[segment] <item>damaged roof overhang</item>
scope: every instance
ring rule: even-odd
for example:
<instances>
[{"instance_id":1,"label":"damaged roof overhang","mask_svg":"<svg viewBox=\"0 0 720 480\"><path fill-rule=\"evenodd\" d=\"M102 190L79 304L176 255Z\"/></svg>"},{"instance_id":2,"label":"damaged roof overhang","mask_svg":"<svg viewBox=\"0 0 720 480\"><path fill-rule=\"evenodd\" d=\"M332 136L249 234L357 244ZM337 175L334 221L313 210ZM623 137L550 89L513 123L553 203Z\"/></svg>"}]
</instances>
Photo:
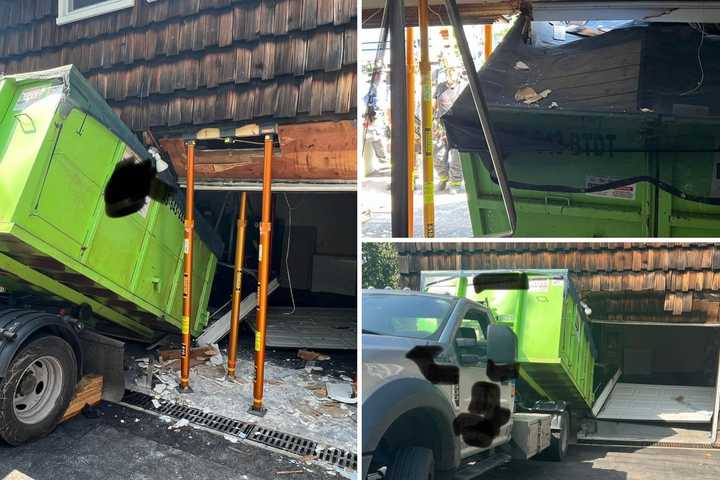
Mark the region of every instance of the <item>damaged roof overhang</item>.
<instances>
[{"instance_id":1,"label":"damaged roof overhang","mask_svg":"<svg viewBox=\"0 0 720 480\"><path fill-rule=\"evenodd\" d=\"M578 0L574 1L552 0L534 1L530 0L457 0L462 19L467 24L480 24L490 22L500 17L512 15L521 11L532 12L532 18L536 21L614 20L639 20L651 22L710 23L720 23L720 1L655 1L635 0L613 1ZM384 7L386 0L363 0L363 28L374 28L379 27L382 16L380 12ZM444 7L444 0L430 0L429 4L436 14L429 17L432 25L449 25ZM416 0L405 0L406 20L409 26L417 26Z\"/></svg>"}]
</instances>

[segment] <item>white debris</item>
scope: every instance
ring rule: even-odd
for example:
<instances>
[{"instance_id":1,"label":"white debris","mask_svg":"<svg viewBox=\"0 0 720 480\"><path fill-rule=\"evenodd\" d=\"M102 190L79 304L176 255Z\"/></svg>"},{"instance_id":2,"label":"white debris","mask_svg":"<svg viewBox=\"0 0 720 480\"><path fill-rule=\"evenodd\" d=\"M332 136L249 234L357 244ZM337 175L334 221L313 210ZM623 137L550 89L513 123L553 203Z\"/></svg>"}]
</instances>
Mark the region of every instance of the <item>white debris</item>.
<instances>
[{"instance_id":1,"label":"white debris","mask_svg":"<svg viewBox=\"0 0 720 480\"><path fill-rule=\"evenodd\" d=\"M134 421L134 423L139 423L140 421L140 419L139 418L135 418Z\"/></svg>"},{"instance_id":2,"label":"white debris","mask_svg":"<svg viewBox=\"0 0 720 480\"><path fill-rule=\"evenodd\" d=\"M223 355L220 350L218 345L216 344L212 344L212 347L216 350L216 354L211 357L210 356L209 362L213 365L217 366L225 364L225 360Z\"/></svg>"},{"instance_id":3,"label":"white debris","mask_svg":"<svg viewBox=\"0 0 720 480\"><path fill-rule=\"evenodd\" d=\"M353 404L357 404L357 398L352 398L353 393L353 389L351 384L343 383L325 383L329 399L330 398L343 403Z\"/></svg>"},{"instance_id":4,"label":"white debris","mask_svg":"<svg viewBox=\"0 0 720 480\"><path fill-rule=\"evenodd\" d=\"M163 383L159 383L154 386L153 391L159 394L161 394L169 387L165 384Z\"/></svg>"},{"instance_id":5,"label":"white debris","mask_svg":"<svg viewBox=\"0 0 720 480\"><path fill-rule=\"evenodd\" d=\"M513 68L516 70L524 70L522 71L530 70L530 67L525 63L521 61L517 61Z\"/></svg>"},{"instance_id":6,"label":"white debris","mask_svg":"<svg viewBox=\"0 0 720 480\"><path fill-rule=\"evenodd\" d=\"M152 403L153 405L156 409L160 407L161 406L161 402L160 401L156 399L152 399Z\"/></svg>"},{"instance_id":7,"label":"white debris","mask_svg":"<svg viewBox=\"0 0 720 480\"><path fill-rule=\"evenodd\" d=\"M176 430L185 427L189 425L189 420L185 419L180 419L182 420L179 420L174 424L168 427L169 430Z\"/></svg>"},{"instance_id":8,"label":"white debris","mask_svg":"<svg viewBox=\"0 0 720 480\"><path fill-rule=\"evenodd\" d=\"M556 101L555 103L554 100L549 106L548 108L552 109L557 108L559 108L559 106Z\"/></svg>"},{"instance_id":9,"label":"white debris","mask_svg":"<svg viewBox=\"0 0 720 480\"><path fill-rule=\"evenodd\" d=\"M641 112L647 113L651 113L655 111L654 110L647 108L641 108Z\"/></svg>"},{"instance_id":10,"label":"white debris","mask_svg":"<svg viewBox=\"0 0 720 480\"><path fill-rule=\"evenodd\" d=\"M356 480L357 478L357 473L353 471L350 471L340 467L335 467L335 472L338 474L342 477L347 479Z\"/></svg>"},{"instance_id":11,"label":"white debris","mask_svg":"<svg viewBox=\"0 0 720 480\"><path fill-rule=\"evenodd\" d=\"M226 440L232 443L236 443L238 442L238 438L235 437L230 435L225 434L224 437Z\"/></svg>"},{"instance_id":12,"label":"white debris","mask_svg":"<svg viewBox=\"0 0 720 480\"><path fill-rule=\"evenodd\" d=\"M353 379L345 375L341 375L340 378L344 381L353 383Z\"/></svg>"},{"instance_id":13,"label":"white debris","mask_svg":"<svg viewBox=\"0 0 720 480\"><path fill-rule=\"evenodd\" d=\"M172 418L166 415L162 415L160 418L160 420L166 423L168 423L172 422Z\"/></svg>"}]
</instances>

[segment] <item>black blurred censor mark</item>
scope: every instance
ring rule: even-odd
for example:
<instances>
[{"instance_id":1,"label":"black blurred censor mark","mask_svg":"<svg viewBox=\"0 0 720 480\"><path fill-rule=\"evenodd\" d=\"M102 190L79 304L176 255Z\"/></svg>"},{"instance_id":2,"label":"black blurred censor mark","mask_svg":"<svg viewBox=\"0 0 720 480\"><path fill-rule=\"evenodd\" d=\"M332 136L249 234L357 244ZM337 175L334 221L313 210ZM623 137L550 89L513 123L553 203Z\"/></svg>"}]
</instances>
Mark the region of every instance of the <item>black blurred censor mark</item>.
<instances>
[{"instance_id":1,"label":"black blurred censor mark","mask_svg":"<svg viewBox=\"0 0 720 480\"><path fill-rule=\"evenodd\" d=\"M456 417L452 424L455 435L461 436L464 442L471 446L485 448L490 446L494 438L498 436L501 427L509 421L511 413L509 409L500 406L500 389L498 385L490 382L479 381L473 385L468 413L462 413ZM459 368L454 365L440 365L435 363L435 357L443 351L442 346L417 346L408 352L406 357L416 363L424 377L433 384L440 385L459 385ZM498 365L488 359L487 374L490 379L497 382L504 382L517 377L517 364L505 365Z\"/></svg>"}]
</instances>

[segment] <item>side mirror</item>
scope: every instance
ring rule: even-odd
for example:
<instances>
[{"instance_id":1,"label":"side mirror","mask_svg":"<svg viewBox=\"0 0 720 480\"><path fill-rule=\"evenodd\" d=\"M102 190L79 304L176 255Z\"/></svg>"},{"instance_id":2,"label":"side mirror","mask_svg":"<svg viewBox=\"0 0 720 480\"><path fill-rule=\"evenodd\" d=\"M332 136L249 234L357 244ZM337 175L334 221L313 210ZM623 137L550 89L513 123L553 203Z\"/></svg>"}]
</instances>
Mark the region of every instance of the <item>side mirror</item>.
<instances>
[{"instance_id":1,"label":"side mirror","mask_svg":"<svg viewBox=\"0 0 720 480\"><path fill-rule=\"evenodd\" d=\"M491 360L496 366L500 367L514 365L516 361L517 342L515 334L508 326L492 324L488 326L487 339L487 352L488 360Z\"/></svg>"},{"instance_id":2,"label":"side mirror","mask_svg":"<svg viewBox=\"0 0 720 480\"><path fill-rule=\"evenodd\" d=\"M530 287L527 274L520 272L489 272L487 273L480 273L473 278L473 285L476 293L480 293L485 290L526 290Z\"/></svg>"},{"instance_id":3,"label":"side mirror","mask_svg":"<svg viewBox=\"0 0 720 480\"><path fill-rule=\"evenodd\" d=\"M118 163L105 188L104 196L107 215L114 218L126 216L139 211L144 207L147 197L151 195L157 172L153 163L149 159L138 163L131 158Z\"/></svg>"}]
</instances>

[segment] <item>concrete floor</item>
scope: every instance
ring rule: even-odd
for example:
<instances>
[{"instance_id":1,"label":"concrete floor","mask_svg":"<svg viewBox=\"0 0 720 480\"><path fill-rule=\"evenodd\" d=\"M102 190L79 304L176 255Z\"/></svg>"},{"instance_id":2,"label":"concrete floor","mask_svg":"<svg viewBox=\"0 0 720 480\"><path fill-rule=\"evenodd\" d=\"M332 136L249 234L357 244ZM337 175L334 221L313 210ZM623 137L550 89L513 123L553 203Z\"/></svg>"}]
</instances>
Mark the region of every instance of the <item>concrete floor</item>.
<instances>
[{"instance_id":1,"label":"concrete floor","mask_svg":"<svg viewBox=\"0 0 720 480\"><path fill-rule=\"evenodd\" d=\"M653 480L660 479L675 480L708 480L720 478L720 450L699 450L671 448L602 447L572 445L564 462L526 461L513 461L483 476L481 480L548 480Z\"/></svg>"},{"instance_id":2,"label":"concrete floor","mask_svg":"<svg viewBox=\"0 0 720 480\"><path fill-rule=\"evenodd\" d=\"M361 184L362 236L369 238L391 238L391 199L389 190L390 180L389 174L379 176L366 177ZM466 195L460 194L441 193L435 195L436 238L460 238L473 236ZM423 238L423 200L421 190L416 190L414 197L414 233L416 238Z\"/></svg>"},{"instance_id":3,"label":"concrete floor","mask_svg":"<svg viewBox=\"0 0 720 480\"><path fill-rule=\"evenodd\" d=\"M92 419L80 415L63 424L48 437L28 445L14 448L0 443L0 480L16 469L36 480L72 479L125 480L143 480L172 478L176 480L229 479L247 480L292 479L330 479L341 478L329 467L307 464L288 456L243 442L232 443L221 436L189 427L169 431L168 425L157 417L120 406L103 402L99 409L101 417Z\"/></svg>"}]
</instances>

